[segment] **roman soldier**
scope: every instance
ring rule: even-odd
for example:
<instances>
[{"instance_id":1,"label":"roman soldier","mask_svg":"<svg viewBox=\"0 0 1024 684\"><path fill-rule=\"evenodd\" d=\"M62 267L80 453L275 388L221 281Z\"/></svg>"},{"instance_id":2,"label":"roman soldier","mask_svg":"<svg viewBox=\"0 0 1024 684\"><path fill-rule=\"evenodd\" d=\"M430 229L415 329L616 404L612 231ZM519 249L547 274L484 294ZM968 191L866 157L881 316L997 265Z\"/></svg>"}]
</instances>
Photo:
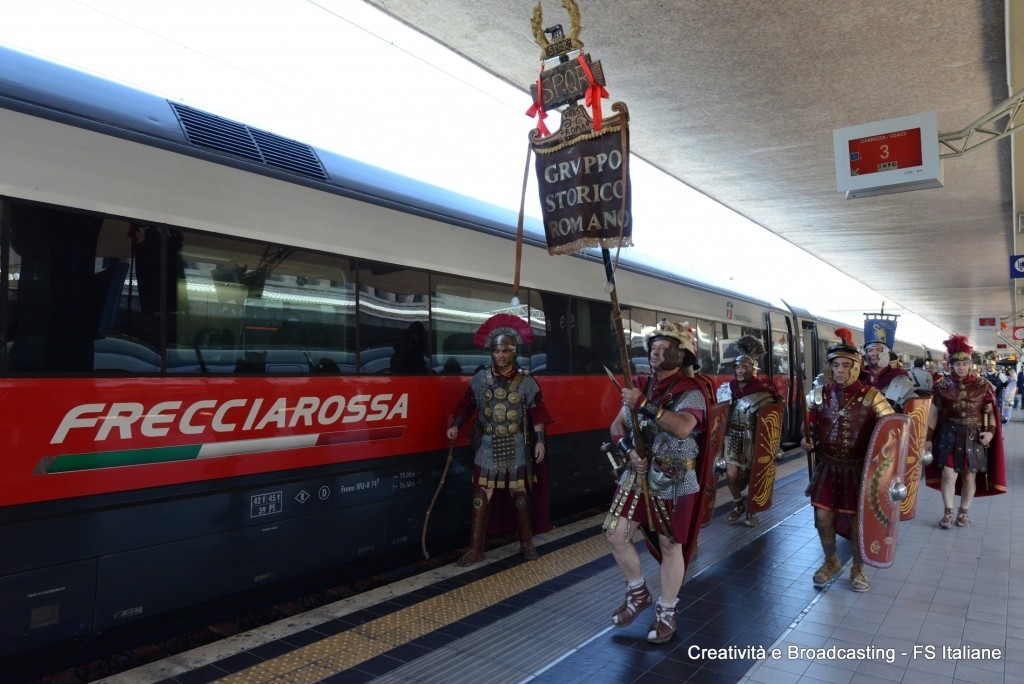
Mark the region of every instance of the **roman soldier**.
<instances>
[{"instance_id":1,"label":"roman soldier","mask_svg":"<svg viewBox=\"0 0 1024 684\"><path fill-rule=\"evenodd\" d=\"M460 426L476 415L472 442L474 461L470 549L457 561L460 566L471 565L483 559L490 503L495 489L508 489L512 496L522 557L534 561L538 556L532 541L533 535L530 513L529 491L534 482L533 467L546 457L546 426L552 419L542 399L540 387L532 374L517 365L517 351L520 345L532 343L534 333L525 321L511 314L498 314L489 318L476 332L474 344L491 350L492 365L476 372L456 410L445 435L454 442Z\"/></svg>"},{"instance_id":2,"label":"roman soldier","mask_svg":"<svg viewBox=\"0 0 1024 684\"><path fill-rule=\"evenodd\" d=\"M730 410L726 436L724 458L726 465L726 476L734 507L726 519L731 525L743 521L746 526L753 527L759 523L756 515L748 509L743 497L743 492L748 483L753 459L755 429L758 421L758 409L768 404L780 403L782 399L775 385L759 376L759 360L766 352L764 345L755 336L747 335L735 341L734 346L738 353L734 360L734 379L720 387L717 397L719 401L730 401Z\"/></svg>"},{"instance_id":3,"label":"roman soldier","mask_svg":"<svg viewBox=\"0 0 1024 684\"><path fill-rule=\"evenodd\" d=\"M879 390L860 381L863 357L853 342L853 332L844 327L835 331L842 341L828 348L826 379L822 386L814 388L808 397L808 435L800 444L805 450L814 454L815 467L806 491L814 508L815 524L825 557L824 563L813 575L814 586L824 587L842 568L836 552L836 534L851 539L854 557L850 573L851 589L858 592L869 591L870 584L864 572L857 537L856 518L861 499L860 492L864 462L874 427L880 417L895 413Z\"/></svg>"},{"instance_id":4,"label":"roman soldier","mask_svg":"<svg viewBox=\"0 0 1024 684\"><path fill-rule=\"evenodd\" d=\"M693 332L663 320L643 336L653 375L633 376L633 386L621 388L622 408L611 425L611 439L626 463L603 526L615 561L626 578L626 599L611 618L615 627L627 627L653 600L644 578L639 555L632 541L635 529L657 532L647 536L648 549L660 561L661 597L657 600L655 620L648 629L647 641L658 644L670 641L676 629L676 606L687 562L694 549L701 522L700 499L710 472L709 463L701 460L709 452L707 414L713 403L713 386L709 378L698 373ZM635 445L642 441L647 448L639 451Z\"/></svg>"},{"instance_id":5,"label":"roman soldier","mask_svg":"<svg viewBox=\"0 0 1024 684\"><path fill-rule=\"evenodd\" d=\"M862 382L879 390L897 411L902 411L906 400L918 395L913 381L907 371L889 362L895 340L897 315L888 314L864 314L871 317L865 319L864 330L864 346L866 362Z\"/></svg>"},{"instance_id":6,"label":"roman soldier","mask_svg":"<svg viewBox=\"0 0 1024 684\"><path fill-rule=\"evenodd\" d=\"M930 412L925 448L933 452L933 462L926 467L926 485L941 492L944 512L939 524L941 528L948 529L954 524L960 528L970 525L968 512L974 497L1006 493L1005 463L1000 421L994 389L988 381L972 373L972 349L963 335L953 335L944 342L948 354L950 373L937 381L933 388L933 404ZM954 520L953 503L956 495L960 495L960 505Z\"/></svg>"}]
</instances>

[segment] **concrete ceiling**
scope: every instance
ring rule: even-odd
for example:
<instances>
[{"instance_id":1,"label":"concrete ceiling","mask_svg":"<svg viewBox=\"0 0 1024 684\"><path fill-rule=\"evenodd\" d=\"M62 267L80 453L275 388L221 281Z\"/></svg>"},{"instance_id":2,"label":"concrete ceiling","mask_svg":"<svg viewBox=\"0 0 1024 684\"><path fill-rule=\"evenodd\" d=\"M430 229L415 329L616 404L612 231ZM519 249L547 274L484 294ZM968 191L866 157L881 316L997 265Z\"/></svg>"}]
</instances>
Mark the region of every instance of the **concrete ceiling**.
<instances>
[{"instance_id":1,"label":"concrete ceiling","mask_svg":"<svg viewBox=\"0 0 1024 684\"><path fill-rule=\"evenodd\" d=\"M1006 26L1024 21L1020 0L892 0L578 0L585 51L602 63L611 100L629 104L631 151L675 177L882 293L887 312L911 311L948 332L964 332L977 349L992 349L1001 341L995 333L976 330L976 317L998 315L1010 325L1022 325L1008 259L1016 253L1015 150L1009 135L944 160L944 187L849 200L836 190L832 129L936 110L940 135L968 128L1021 88L1012 77L1024 78L1017 35L1007 39ZM525 104L540 69L540 50L531 32L532 0L368 0L523 90ZM567 12L556 0L543 2L544 26L571 24ZM800 278L802 274L776 269L780 277Z\"/></svg>"}]
</instances>

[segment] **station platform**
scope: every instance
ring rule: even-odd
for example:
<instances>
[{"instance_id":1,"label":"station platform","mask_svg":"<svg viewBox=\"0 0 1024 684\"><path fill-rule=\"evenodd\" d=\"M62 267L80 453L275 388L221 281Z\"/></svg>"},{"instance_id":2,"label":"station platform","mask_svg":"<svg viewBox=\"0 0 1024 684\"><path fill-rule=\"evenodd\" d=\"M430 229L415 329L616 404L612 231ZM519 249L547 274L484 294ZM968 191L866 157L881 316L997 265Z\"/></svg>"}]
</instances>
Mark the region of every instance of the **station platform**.
<instances>
[{"instance_id":1,"label":"station platform","mask_svg":"<svg viewBox=\"0 0 1024 684\"><path fill-rule=\"evenodd\" d=\"M1024 483L1024 417L1019 412L1004 429L1009 493L976 500L970 510L972 526L945 530L937 525L943 508L938 492L920 485L916 518L901 523L895 565L885 570L867 568L871 591L857 594L849 586L850 545L839 539L843 572L824 589L813 588L811 577L823 558L805 488L808 474L802 452L789 454L779 465L773 506L754 528L727 524L728 491L720 487L715 520L701 532L699 548L680 593L677 634L671 642L656 647L644 640L654 611L650 608L627 628L614 629L609 618L622 599L624 584L603 540L600 515L536 536L540 560L522 562L516 545L488 550L486 562L467 568L451 565L101 680L110 684L417 683L573 683L763 682L767 684L1011 682L1024 680L1024 530ZM644 571L655 597L658 593L658 566L643 549Z\"/></svg>"}]
</instances>

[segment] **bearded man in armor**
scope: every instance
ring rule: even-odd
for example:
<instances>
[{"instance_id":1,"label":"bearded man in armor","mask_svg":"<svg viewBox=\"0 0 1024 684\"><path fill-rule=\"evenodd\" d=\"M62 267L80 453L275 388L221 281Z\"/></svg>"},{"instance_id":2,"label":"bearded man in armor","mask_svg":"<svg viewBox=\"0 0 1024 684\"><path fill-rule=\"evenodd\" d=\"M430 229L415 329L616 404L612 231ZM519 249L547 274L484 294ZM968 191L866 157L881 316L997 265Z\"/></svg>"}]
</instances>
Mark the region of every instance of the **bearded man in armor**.
<instances>
[{"instance_id":1,"label":"bearded man in armor","mask_svg":"<svg viewBox=\"0 0 1024 684\"><path fill-rule=\"evenodd\" d=\"M825 385L814 388L808 397L808 436L801 441L801 447L814 455L815 467L806 492L814 508L815 524L826 560L812 576L815 587L824 587L842 568L836 552L836 533L852 540L853 554L850 579L852 591L868 592L870 584L864 572L858 542L857 517L864 463L873 430L879 418L895 412L879 390L860 381L862 356L854 344L852 330L841 328L835 331L842 341L828 348Z\"/></svg>"},{"instance_id":2,"label":"bearded man in armor","mask_svg":"<svg viewBox=\"0 0 1024 684\"><path fill-rule=\"evenodd\" d=\"M864 328L865 352L866 361L862 382L879 390L885 397L897 412L901 412L907 400L918 395L913 380L907 371L890 362L890 356L895 339L896 325L896 316L882 313L873 318L866 318Z\"/></svg>"},{"instance_id":3,"label":"bearded man in armor","mask_svg":"<svg viewBox=\"0 0 1024 684\"><path fill-rule=\"evenodd\" d=\"M1006 493L1005 464L1000 419L995 391L987 380L972 373L972 349L963 335L953 335L945 341L951 372L933 385L933 402L929 416L925 447L934 453L933 462L926 467L926 485L941 492L944 512L939 524L941 528L948 529L954 524L953 503L956 495L960 495L960 504L954 522L959 528L970 525L968 511L975 497Z\"/></svg>"},{"instance_id":4,"label":"bearded man in armor","mask_svg":"<svg viewBox=\"0 0 1024 684\"><path fill-rule=\"evenodd\" d=\"M782 398L774 384L758 376L758 361L766 352L762 343L755 336L747 335L733 343L738 352L734 362L734 379L720 387L717 396L718 401L731 401L725 444L726 476L734 507L727 517L728 523L733 524L743 520L746 526L753 527L759 523L756 514L748 511L743 496L743 491L747 486L753 458L754 436L758 418L757 410L766 404L782 402Z\"/></svg>"},{"instance_id":5,"label":"bearded man in armor","mask_svg":"<svg viewBox=\"0 0 1024 684\"><path fill-rule=\"evenodd\" d=\"M450 441L456 440L459 428L476 414L473 439L474 461L470 548L458 561L459 566L468 566L483 560L490 504L495 488L507 489L511 492L522 557L527 560L538 559L533 540L528 489L536 483L532 467L544 460L546 453L546 425L553 421L543 401L540 388L535 378L517 365L517 350L520 344L531 344L534 334L525 321L511 314L498 314L486 320L474 337L475 346L491 348L492 365L475 372L445 434ZM532 427L532 438L527 432L527 426Z\"/></svg>"},{"instance_id":6,"label":"bearded man in armor","mask_svg":"<svg viewBox=\"0 0 1024 684\"><path fill-rule=\"evenodd\" d=\"M675 632L678 595L685 573L685 560L698 535L701 512L695 509L696 494L700 491L697 462L707 448L707 412L713 402L712 383L706 376L698 374L693 333L664 320L644 335L644 342L653 375L633 376L633 386L620 390L623 407L611 425L612 441L626 464L603 526L614 558L625 577L627 586L625 602L611 616L615 627L627 627L652 601L641 567L641 560L632 539L636 529L655 529L657 547L650 541L652 554L660 559L661 595L657 602L655 620L648 629L647 641L658 644L668 642ZM635 447L640 440L646 447L642 453Z\"/></svg>"}]
</instances>

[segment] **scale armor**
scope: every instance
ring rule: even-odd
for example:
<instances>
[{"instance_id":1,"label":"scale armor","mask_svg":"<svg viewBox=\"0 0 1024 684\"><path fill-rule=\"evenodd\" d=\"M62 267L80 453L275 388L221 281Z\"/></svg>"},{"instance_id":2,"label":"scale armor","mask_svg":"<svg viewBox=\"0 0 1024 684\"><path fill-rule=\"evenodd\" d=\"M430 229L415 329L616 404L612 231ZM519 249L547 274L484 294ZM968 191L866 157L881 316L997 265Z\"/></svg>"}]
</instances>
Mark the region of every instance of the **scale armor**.
<instances>
[{"instance_id":1,"label":"scale armor","mask_svg":"<svg viewBox=\"0 0 1024 684\"><path fill-rule=\"evenodd\" d=\"M540 389L535 379L524 370L507 380L495 377L489 368L476 373L470 382L477 406L477 419L483 428L480 446L475 453L474 462L481 470L481 480L477 485L504 487L508 476L508 486L513 489L522 489L526 483L522 478L526 471L528 439L528 410L533 404Z\"/></svg>"}]
</instances>

